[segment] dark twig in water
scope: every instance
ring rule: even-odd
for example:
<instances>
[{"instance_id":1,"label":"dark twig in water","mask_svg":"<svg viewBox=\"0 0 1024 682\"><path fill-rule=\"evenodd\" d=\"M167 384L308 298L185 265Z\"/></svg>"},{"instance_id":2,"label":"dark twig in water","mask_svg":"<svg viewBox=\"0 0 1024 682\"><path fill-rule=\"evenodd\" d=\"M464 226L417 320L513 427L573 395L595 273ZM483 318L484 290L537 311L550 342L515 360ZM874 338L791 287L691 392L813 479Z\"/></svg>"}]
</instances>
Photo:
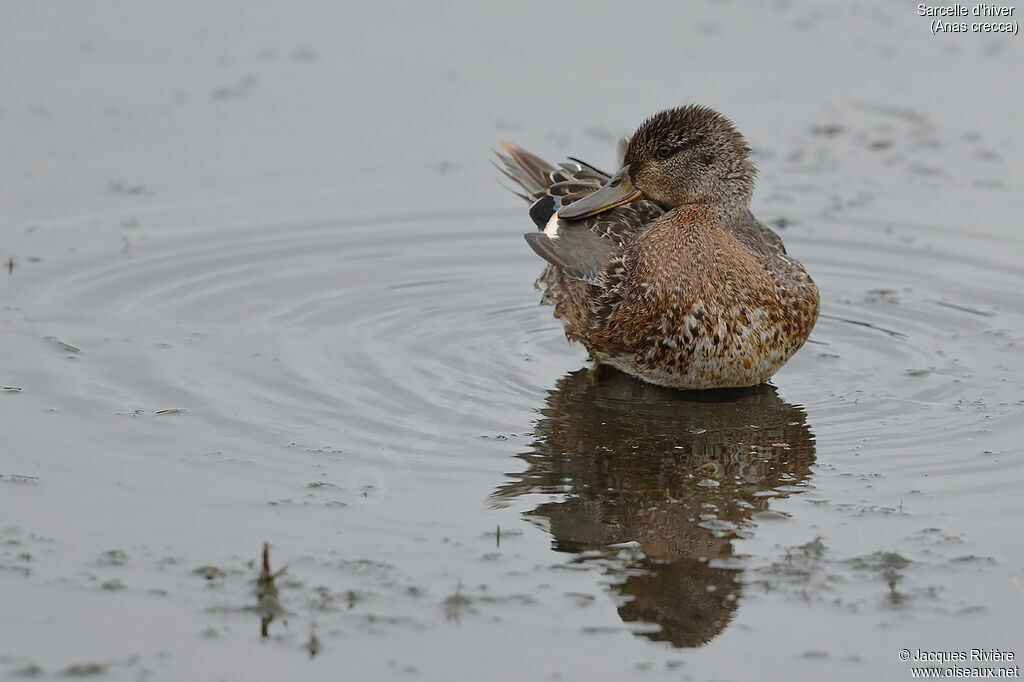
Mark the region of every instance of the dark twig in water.
<instances>
[{"instance_id":1,"label":"dark twig in water","mask_svg":"<svg viewBox=\"0 0 1024 682\"><path fill-rule=\"evenodd\" d=\"M846 323L865 327L879 331L894 337L903 339L907 338L906 335L900 332L884 328L867 322L855 320L827 314L820 314L819 317L823 319L830 319Z\"/></svg>"},{"instance_id":2,"label":"dark twig in water","mask_svg":"<svg viewBox=\"0 0 1024 682\"><path fill-rule=\"evenodd\" d=\"M268 629L276 614L285 612L278 601L278 590L274 580L286 571L287 565L276 572L271 572L269 561L269 543L264 543L262 558L262 569L257 579L256 594L258 603L256 608L261 614L261 637L266 638L268 634Z\"/></svg>"},{"instance_id":3,"label":"dark twig in water","mask_svg":"<svg viewBox=\"0 0 1024 682\"><path fill-rule=\"evenodd\" d=\"M984 311L973 308L944 301L932 299L926 299L928 302L956 310L969 313L987 317L995 317L995 313L986 311Z\"/></svg>"},{"instance_id":4,"label":"dark twig in water","mask_svg":"<svg viewBox=\"0 0 1024 682\"><path fill-rule=\"evenodd\" d=\"M13 274L13 270L15 266L15 262L13 258L14 257L9 257L6 265L9 272L9 276Z\"/></svg>"}]
</instances>

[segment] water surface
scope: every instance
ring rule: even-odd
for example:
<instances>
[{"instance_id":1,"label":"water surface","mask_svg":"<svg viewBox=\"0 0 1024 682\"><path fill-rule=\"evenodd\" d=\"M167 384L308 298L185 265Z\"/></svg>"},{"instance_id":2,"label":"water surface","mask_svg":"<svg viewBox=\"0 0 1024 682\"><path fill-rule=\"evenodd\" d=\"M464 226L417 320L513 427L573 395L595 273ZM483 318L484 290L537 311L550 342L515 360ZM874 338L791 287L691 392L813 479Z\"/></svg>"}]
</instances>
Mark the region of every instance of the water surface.
<instances>
[{"instance_id":1,"label":"water surface","mask_svg":"<svg viewBox=\"0 0 1024 682\"><path fill-rule=\"evenodd\" d=\"M898 650L996 648L1024 655L1019 626L1024 609L1024 550L1019 539L1024 318L1017 209L1020 101L1001 80L1021 53L1019 40L977 36L937 42L914 17L886 7L710 4L680 22L686 41L647 40L645 16L581 11L537 21L540 5L507 13L408 6L401 15L313 3L301 9L253 11L240 5L163 15L132 8L65 6L60 18L27 8L3 29L3 64L33 64L4 71L0 256L3 260L0 494L0 673L46 679L90 674L115 679L481 679L737 679L909 679ZM764 388L702 395L656 389L612 372L593 372L531 287L541 265L520 238L531 226L523 203L497 186L485 152L495 139L513 139L554 160L571 153L610 166L615 139L657 108L691 100L719 106L747 132L762 172L753 207L812 273L822 292L822 316L807 346ZM758 40L766 47L762 64L723 58L715 47ZM629 28L626 55L593 72L596 46L612 45ZM923 67L942 69L959 90L938 91L916 78ZM595 51L556 50L570 23ZM538 97L549 88L561 93L555 108ZM263 543L269 543L269 572L261 579Z\"/></svg>"}]
</instances>

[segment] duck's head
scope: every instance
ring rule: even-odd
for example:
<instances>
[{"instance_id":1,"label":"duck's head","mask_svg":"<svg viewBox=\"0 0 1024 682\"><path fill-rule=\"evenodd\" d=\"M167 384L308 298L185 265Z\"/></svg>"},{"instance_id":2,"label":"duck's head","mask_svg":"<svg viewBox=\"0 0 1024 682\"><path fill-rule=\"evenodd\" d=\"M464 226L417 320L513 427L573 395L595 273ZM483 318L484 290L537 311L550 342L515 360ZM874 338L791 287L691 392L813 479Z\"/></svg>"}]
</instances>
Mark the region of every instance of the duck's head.
<instances>
[{"instance_id":1,"label":"duck's head","mask_svg":"<svg viewBox=\"0 0 1024 682\"><path fill-rule=\"evenodd\" d=\"M645 198L669 207L691 204L716 204L747 207L752 193L756 170L748 159L751 150L730 120L711 109L696 104L659 112L647 120L631 138L625 154L623 167L599 190L561 209L558 217L565 219L579 219L591 216L637 199Z\"/></svg>"}]
</instances>

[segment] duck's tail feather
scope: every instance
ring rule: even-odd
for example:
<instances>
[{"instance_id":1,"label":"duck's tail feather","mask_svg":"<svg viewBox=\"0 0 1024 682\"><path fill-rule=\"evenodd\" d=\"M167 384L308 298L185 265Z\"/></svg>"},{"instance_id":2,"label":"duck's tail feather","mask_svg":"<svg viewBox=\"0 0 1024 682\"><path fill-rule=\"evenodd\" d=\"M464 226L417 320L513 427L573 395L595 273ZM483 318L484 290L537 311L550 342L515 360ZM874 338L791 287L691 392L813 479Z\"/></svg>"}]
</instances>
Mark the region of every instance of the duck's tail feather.
<instances>
[{"instance_id":1,"label":"duck's tail feather","mask_svg":"<svg viewBox=\"0 0 1024 682\"><path fill-rule=\"evenodd\" d=\"M569 161L553 166L537 156L512 143L498 142L504 152L494 151L500 163L493 163L506 177L513 181L518 188L509 188L513 193L531 203L530 215L539 230L544 230L553 216L563 205L567 205L593 192L610 179L608 173L571 156ZM537 244L531 241L531 245L537 250Z\"/></svg>"},{"instance_id":2,"label":"duck's tail feather","mask_svg":"<svg viewBox=\"0 0 1024 682\"><path fill-rule=\"evenodd\" d=\"M533 204L550 195L558 199L556 209L563 204L568 204L596 190L611 178L608 173L578 159L570 157L570 161L553 166L539 157L512 143L498 142L504 152L494 151L501 164L494 164L501 172L524 191L519 191L515 188L510 188L516 195Z\"/></svg>"},{"instance_id":3,"label":"duck's tail feather","mask_svg":"<svg viewBox=\"0 0 1024 682\"><path fill-rule=\"evenodd\" d=\"M539 157L514 144L503 142L498 143L506 153L495 151L496 155L505 167L494 164L506 176L524 190L525 194L513 191L531 203L548 194L548 190L552 183L552 174L556 169Z\"/></svg>"}]
</instances>

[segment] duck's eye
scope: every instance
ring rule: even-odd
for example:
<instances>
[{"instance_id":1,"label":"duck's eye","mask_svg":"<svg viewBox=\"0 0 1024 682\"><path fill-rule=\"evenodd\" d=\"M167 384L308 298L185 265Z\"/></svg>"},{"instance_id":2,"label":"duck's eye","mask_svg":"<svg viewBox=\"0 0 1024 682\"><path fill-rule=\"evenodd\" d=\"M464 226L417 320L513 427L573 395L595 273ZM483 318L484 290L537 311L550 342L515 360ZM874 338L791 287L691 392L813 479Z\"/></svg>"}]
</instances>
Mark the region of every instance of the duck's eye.
<instances>
[{"instance_id":1,"label":"duck's eye","mask_svg":"<svg viewBox=\"0 0 1024 682\"><path fill-rule=\"evenodd\" d=\"M661 145L656 149L654 154L655 158L660 160L664 160L668 158L672 155L672 149L667 145Z\"/></svg>"}]
</instances>

